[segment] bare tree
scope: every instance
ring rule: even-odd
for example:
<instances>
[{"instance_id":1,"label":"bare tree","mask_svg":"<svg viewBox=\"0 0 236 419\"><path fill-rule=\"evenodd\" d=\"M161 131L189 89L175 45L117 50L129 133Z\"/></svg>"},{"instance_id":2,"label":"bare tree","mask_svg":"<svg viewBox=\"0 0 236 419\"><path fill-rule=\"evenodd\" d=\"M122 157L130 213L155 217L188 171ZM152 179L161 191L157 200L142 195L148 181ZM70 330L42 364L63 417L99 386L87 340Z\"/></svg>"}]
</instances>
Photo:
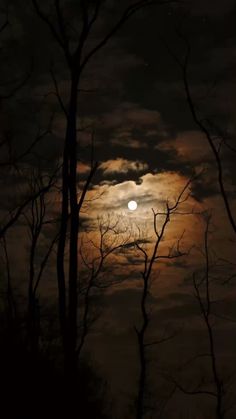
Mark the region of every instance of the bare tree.
<instances>
[{"instance_id":1,"label":"bare tree","mask_svg":"<svg viewBox=\"0 0 236 419\"><path fill-rule=\"evenodd\" d=\"M157 345L168 340L174 336L164 336L160 339L150 342L146 340L146 336L150 320L150 317L148 311L148 298L151 286L151 277L154 265L158 261L166 259L168 260L186 256L190 251L181 251L181 241L183 237L183 233L180 237L173 245L165 255L160 252L160 245L162 244L167 227L173 216L182 213L178 211L180 206L188 199L189 193L189 189L192 179L186 183L173 205L171 205L167 200L164 211L157 211L152 210L153 214L153 228L155 236L154 242L150 250L146 250L143 245L136 241L136 246L143 257L143 269L141 273L142 281L142 293L140 307L142 318L141 324L139 327L135 327L138 343L139 355L139 367L140 369L138 383L138 389L136 411L136 418L141 419L143 418L148 407L145 403L145 397L147 390L147 349L155 345ZM181 214L189 214L188 212L184 212Z\"/></svg>"},{"instance_id":2,"label":"bare tree","mask_svg":"<svg viewBox=\"0 0 236 419\"><path fill-rule=\"evenodd\" d=\"M106 289L121 281L118 279L108 279L106 275L107 262L110 256L125 247L129 243L131 236L131 230L124 226L120 217L114 217L108 214L107 216L98 218L98 239L95 241L89 238L85 239L81 238L80 254L83 265L86 269L84 275L80 275L79 288L79 294L83 301L83 310L81 324L81 329L77 352L78 357L79 357L83 348L91 324L95 320L91 318L92 314L92 303L93 291ZM109 276L112 274L109 270ZM116 276L114 272L112 276Z\"/></svg>"},{"instance_id":3,"label":"bare tree","mask_svg":"<svg viewBox=\"0 0 236 419\"><path fill-rule=\"evenodd\" d=\"M82 0L79 5L79 30L77 39L72 39L63 10L62 2L58 0L52 1L56 17L55 23L43 9L37 0L31 0L38 16L48 27L54 39L62 50L70 75L70 89L68 106L64 106L67 124L63 155L61 220L60 233L58 245L57 264L59 299L59 310L62 338L64 345L66 368L73 376L75 371L76 361L77 331L77 311L78 307L77 292L78 262L79 208L77 198L77 110L78 94L80 90L81 78L91 60L109 41L118 31L138 10L151 5L168 3L168 1L155 0L139 0L126 7L111 29L93 46L88 50L88 38L103 10L104 2L100 0L92 1ZM68 306L66 302L66 286L64 260L68 221L70 226L69 253Z\"/></svg>"},{"instance_id":4,"label":"bare tree","mask_svg":"<svg viewBox=\"0 0 236 419\"><path fill-rule=\"evenodd\" d=\"M215 340L215 319L217 316L215 312L216 301L213 297L212 278L214 278L213 269L218 267L212 259L212 257L209 246L209 238L211 222L211 214L205 211L202 215L205 225L203 249L199 249L204 259L204 267L193 273L193 283L195 294L200 310L202 320L203 320L207 335L207 340L208 350L189 359L177 369L181 372L197 362L195 361L205 360L210 369L210 378L205 377L201 377L195 385L190 390L188 386L182 384L179 379L174 377L169 374L165 374L165 377L174 387L173 391L178 390L187 395L194 396L204 395L210 397L214 400L215 410L214 418L219 419L224 419L229 408L225 406L226 390L230 380L223 379L219 364L219 359Z\"/></svg>"},{"instance_id":5,"label":"bare tree","mask_svg":"<svg viewBox=\"0 0 236 419\"><path fill-rule=\"evenodd\" d=\"M13 209L9 211L6 217L1 221L0 228L0 238L4 237L6 233L16 222L23 213L30 203L40 197L40 195L49 192L52 187L52 185L56 183L56 176L58 172L59 168L56 168L55 172L51 174L44 177L44 183L43 183L41 188L36 190L32 195L32 191L27 191L27 195L23 198L21 203Z\"/></svg>"},{"instance_id":6,"label":"bare tree","mask_svg":"<svg viewBox=\"0 0 236 419\"><path fill-rule=\"evenodd\" d=\"M204 236L204 245L205 267L205 272L203 277L198 280L194 274L193 277L193 281L196 294L196 297L198 301L202 316L206 326L209 344L209 354L211 362L212 377L215 389L214 393L216 400L216 410L215 417L218 419L224 419L225 415L225 412L223 404L224 393L225 393L223 381L219 371L217 360L215 345L211 315L212 315L211 309L212 305L211 289L210 284L210 266L209 243L209 231L211 219L211 215L206 215L206 226Z\"/></svg>"},{"instance_id":7,"label":"bare tree","mask_svg":"<svg viewBox=\"0 0 236 419\"><path fill-rule=\"evenodd\" d=\"M37 263L38 253L38 249L40 245L40 240L43 232L43 228L57 221L49 218L48 214L50 207L46 201L46 194L51 191L54 185L55 179L49 178L46 190L44 186L45 181L42 175L33 169L32 174L29 180L31 192L31 196L36 197L31 200L30 207L24 214L27 224L30 238L29 261L28 299L27 320L27 329L30 349L32 353L36 353L38 349L38 342L40 330L40 320L39 305L37 295L37 291L50 255L58 238L58 232L55 233L41 259L41 263ZM39 195L36 192L41 191Z\"/></svg>"},{"instance_id":8,"label":"bare tree","mask_svg":"<svg viewBox=\"0 0 236 419\"><path fill-rule=\"evenodd\" d=\"M8 169L7 176L10 169L19 177L21 166L25 158L29 157L37 144L41 142L47 135L51 133L51 128L53 116L49 119L48 127L44 130L38 129L34 139L24 150L18 153L14 149L14 139L9 131L2 129L0 135L0 152L1 156L0 163L0 169L3 170L3 175L5 175L4 170ZM35 199L39 193L43 193L47 191L47 187L44 186L42 191L37 191L36 195L32 195L21 198L21 203L13 209L9 211L8 216L4 219L0 221L0 237L4 240L8 229L12 227L22 214L22 213L31 201ZM32 73L32 66L31 64L29 71L23 76L11 78L10 80L2 80L0 84L0 101L1 103L13 98L17 92L21 90L27 83ZM7 30L10 25L8 10L8 7L7 9L2 11L4 21L0 27L0 36Z\"/></svg>"},{"instance_id":9,"label":"bare tree","mask_svg":"<svg viewBox=\"0 0 236 419\"><path fill-rule=\"evenodd\" d=\"M222 160L222 149L224 145L235 153L236 151L228 142L226 136L218 126L203 115L201 111L195 102L192 92L192 90L189 78L189 71L191 52L191 46L188 39L180 29L176 29L176 33L180 40L184 43L185 51L184 58L182 59L178 56L176 54L166 41L161 37L164 44L173 59L181 70L187 102L194 122L198 128L204 135L214 158L218 176L218 183L228 219L234 233L236 234L236 223L235 218L227 189L225 185L224 176L224 170Z\"/></svg>"},{"instance_id":10,"label":"bare tree","mask_svg":"<svg viewBox=\"0 0 236 419\"><path fill-rule=\"evenodd\" d=\"M6 236L3 236L1 242L2 240L2 245L4 254L5 264L6 275L7 283L6 287L7 311L7 315L8 325L11 326L11 325L14 321L16 317L16 304L13 291L12 280L11 269L10 264L8 246Z\"/></svg>"},{"instance_id":11,"label":"bare tree","mask_svg":"<svg viewBox=\"0 0 236 419\"><path fill-rule=\"evenodd\" d=\"M48 124L48 127L43 131L39 128L36 133L35 137L28 147L24 150L17 154L14 151L13 143L13 139L11 135L7 132L4 133L0 142L0 150L2 154L3 158L0 162L0 168L6 168L13 167L18 173L20 164L24 161L24 159L30 156L36 146L51 133L51 128L53 120L53 117L51 117Z\"/></svg>"}]
</instances>

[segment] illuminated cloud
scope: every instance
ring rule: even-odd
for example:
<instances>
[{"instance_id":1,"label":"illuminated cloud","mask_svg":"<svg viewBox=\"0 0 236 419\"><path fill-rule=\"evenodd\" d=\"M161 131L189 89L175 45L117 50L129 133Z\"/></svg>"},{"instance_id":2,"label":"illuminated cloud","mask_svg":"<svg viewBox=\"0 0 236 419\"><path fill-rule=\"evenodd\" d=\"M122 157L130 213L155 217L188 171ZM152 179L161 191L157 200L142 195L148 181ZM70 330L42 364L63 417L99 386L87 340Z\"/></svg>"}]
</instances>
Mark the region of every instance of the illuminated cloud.
<instances>
[{"instance_id":1,"label":"illuminated cloud","mask_svg":"<svg viewBox=\"0 0 236 419\"><path fill-rule=\"evenodd\" d=\"M127 173L130 171L138 172L142 172L148 169L148 165L145 163L138 161L132 161L121 158L117 158L115 159L107 160L100 165L100 169L103 170L104 174L121 173Z\"/></svg>"},{"instance_id":2,"label":"illuminated cloud","mask_svg":"<svg viewBox=\"0 0 236 419\"><path fill-rule=\"evenodd\" d=\"M155 174L147 173L141 176L138 183L130 180L114 184L104 184L96 185L93 189L89 191L87 197L91 200L92 204L88 209L88 213L87 214L90 219L94 219L99 215L110 213L119 214L124 211L128 211L127 206L128 201L133 200L137 201L138 205L138 209L135 213L135 218L140 218L142 220L149 219L151 214L151 208L159 209L164 207L163 206L168 198L173 203L186 183L188 179L184 176L175 172L164 172ZM190 197L187 205L191 207L199 205L192 196ZM93 199L97 196L102 196L102 199Z\"/></svg>"},{"instance_id":3,"label":"illuminated cloud","mask_svg":"<svg viewBox=\"0 0 236 419\"><path fill-rule=\"evenodd\" d=\"M89 242L89 238L98 243L99 243L99 233L97 225L99 219L119 220L117 227L118 231L124 231L129 237L127 242L120 251L113 254L109 260L109 266L117 266L119 273L125 278L132 273L132 278L137 279L140 268L140 254L135 249L133 245L134 241L138 240L150 255L156 238L153 227L153 217L152 208L156 211L165 211L167 199L170 205L175 203L180 193L183 189L187 182L188 178L176 172L161 172L156 174L148 173L141 176L139 183L129 180L114 184L102 184L94 186L87 194L88 203L84 208L83 212L86 228L84 233L86 237L85 241ZM187 190L185 196L189 196L188 201L181 204L181 211L188 213L188 215L176 215L168 225L164 238L160 246L160 251L162 255L168 254L169 250L174 246L185 231L181 244L181 248L186 249L191 249L193 242L198 243L202 240L199 224L199 220L190 212L193 210L199 211L203 207L190 195L191 190ZM139 206L134 213L128 210L127 205L130 200L135 200ZM164 260L154 267L154 271L158 268L159 270L163 268L168 264L168 260ZM173 270L173 275L177 281L176 267L173 261L170 265L169 270ZM163 217L161 214L158 218L158 228L161 228ZM194 260L194 256L188 259L190 264ZM181 276L182 269L178 268Z\"/></svg>"},{"instance_id":4,"label":"illuminated cloud","mask_svg":"<svg viewBox=\"0 0 236 419\"><path fill-rule=\"evenodd\" d=\"M113 194L117 196L118 195L121 200L131 198L133 195L140 199L143 199L143 203L147 201L151 201L158 198L159 200L165 196L165 200L168 196L170 198L176 192L180 185L180 181L183 179L179 174L165 172L165 173L154 174L148 173L141 177L142 183L137 185L134 181L127 181L114 186L109 189L108 193L108 197L111 198Z\"/></svg>"}]
</instances>

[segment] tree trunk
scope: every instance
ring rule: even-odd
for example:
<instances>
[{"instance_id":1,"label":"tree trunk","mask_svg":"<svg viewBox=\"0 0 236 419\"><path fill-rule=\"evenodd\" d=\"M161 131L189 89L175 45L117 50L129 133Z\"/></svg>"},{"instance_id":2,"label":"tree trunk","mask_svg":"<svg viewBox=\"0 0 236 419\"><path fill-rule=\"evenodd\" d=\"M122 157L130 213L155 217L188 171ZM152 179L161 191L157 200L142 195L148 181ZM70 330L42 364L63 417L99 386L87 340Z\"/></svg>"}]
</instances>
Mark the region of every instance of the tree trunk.
<instances>
[{"instance_id":1,"label":"tree trunk","mask_svg":"<svg viewBox=\"0 0 236 419\"><path fill-rule=\"evenodd\" d=\"M136 419L143 419L144 413L144 400L145 396L146 380L146 359L145 354L144 339L144 335L142 331L138 336L139 355L140 367L138 386L137 407L136 415Z\"/></svg>"},{"instance_id":2,"label":"tree trunk","mask_svg":"<svg viewBox=\"0 0 236 419\"><path fill-rule=\"evenodd\" d=\"M37 234L32 237L32 242L30 252L30 267L29 274L28 295L28 299L27 322L27 332L28 336L27 337L29 346L29 350L32 355L35 355L37 351L38 337L37 335L38 331L36 327L36 303L35 296L33 290L33 286L35 274L34 265L35 254L37 239Z\"/></svg>"},{"instance_id":3,"label":"tree trunk","mask_svg":"<svg viewBox=\"0 0 236 419\"><path fill-rule=\"evenodd\" d=\"M139 376L138 385L137 406L136 415L136 419L143 419L144 415L145 406L144 405L145 400L146 382L146 371L147 363L145 351L145 336L149 321L146 305L147 301L148 291L148 282L151 270L148 275L149 276L143 275L143 288L141 302L142 324L141 329L136 331L138 340L139 356L140 369Z\"/></svg>"},{"instance_id":4,"label":"tree trunk","mask_svg":"<svg viewBox=\"0 0 236 419\"><path fill-rule=\"evenodd\" d=\"M76 294L77 272L77 248L78 226L77 200L76 179L77 154L76 145L76 123L77 101L78 78L72 75L66 133L63 157L62 182L62 199L60 232L59 237L57 255L57 272L59 300L59 315L61 332L64 350L66 359L73 354L69 354L76 343L76 318L77 298ZM67 312L65 271L64 260L69 213L68 209L70 201L70 233L69 256L69 291L68 314Z\"/></svg>"}]
</instances>

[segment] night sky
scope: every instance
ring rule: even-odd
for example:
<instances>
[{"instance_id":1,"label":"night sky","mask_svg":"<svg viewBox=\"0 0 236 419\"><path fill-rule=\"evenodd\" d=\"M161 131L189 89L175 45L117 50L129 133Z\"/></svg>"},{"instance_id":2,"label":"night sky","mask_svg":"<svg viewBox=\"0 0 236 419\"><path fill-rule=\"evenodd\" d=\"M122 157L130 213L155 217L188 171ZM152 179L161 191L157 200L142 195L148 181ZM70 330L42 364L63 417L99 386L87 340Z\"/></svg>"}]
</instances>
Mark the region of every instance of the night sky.
<instances>
[{"instance_id":1,"label":"night sky","mask_svg":"<svg viewBox=\"0 0 236 419\"><path fill-rule=\"evenodd\" d=\"M133 15L92 58L81 75L77 101L77 192L79 201L93 164L97 161L97 169L90 183L79 216L80 224L78 238L78 274L79 304L83 307L83 293L90 275L99 267L102 244L106 257L91 294L91 318L83 352L95 368L107 381L107 405L112 404L112 419L131 419L136 417L133 410L139 367L136 330L141 322L140 301L143 289L142 273L145 265L145 255L150 260L157 238L154 227L154 216L157 212L157 227L159 235L165 218L166 205L173 206L182 192L178 208L171 216L160 242L157 254L165 257L155 260L150 274L147 300L149 323L147 333L147 341L165 340L147 349L147 376L146 389L151 407L146 409L143 418L230 419L235 417L235 353L236 345L235 234L219 184L219 166L206 134L212 139L222 171L223 185L235 227L236 219L236 142L235 138L236 92L235 2L231 0L188 0L144 7ZM14 215L23 201L56 172L56 180L45 196L45 216L34 256L34 268L36 277L51 241L56 237L37 289L37 303L40 307L42 330L51 315L57 325L57 234L60 219L63 153L67 121L66 115L70 92L70 75L64 54L45 22L38 16L32 1L6 1L1 0L0 21L7 24L0 34L0 191L1 195L0 224L1 230ZM23 316L26 309L29 272L29 256L32 242L29 227L32 207L29 201L14 223L1 237L1 312L5 310L4 298L10 268L11 284L19 315ZM201 390L214 391L209 350L209 337L194 286L194 277L203 292L203 305L207 305L205 294L206 244L206 227L209 214L208 245L208 274L211 304L210 319L213 332L218 373L224 383L225 394L223 401L226 412L222 417L215 414L215 399L207 394L201 394ZM125 8L134 2L109 0L104 2L85 44L84 57L110 31ZM80 1L62 0L62 9L71 49L75 48L80 32ZM54 1L40 1L40 6L59 31ZM185 74L192 102L200 124L196 122L186 95ZM65 266L68 271L70 249L67 241L65 255ZM137 202L137 209L131 212L126 205L132 200ZM186 75L181 67L189 52ZM182 391L178 382L189 391ZM7 270L6 245L9 265ZM83 310L78 308L79 319ZM96 2L89 2L92 9Z\"/></svg>"}]
</instances>

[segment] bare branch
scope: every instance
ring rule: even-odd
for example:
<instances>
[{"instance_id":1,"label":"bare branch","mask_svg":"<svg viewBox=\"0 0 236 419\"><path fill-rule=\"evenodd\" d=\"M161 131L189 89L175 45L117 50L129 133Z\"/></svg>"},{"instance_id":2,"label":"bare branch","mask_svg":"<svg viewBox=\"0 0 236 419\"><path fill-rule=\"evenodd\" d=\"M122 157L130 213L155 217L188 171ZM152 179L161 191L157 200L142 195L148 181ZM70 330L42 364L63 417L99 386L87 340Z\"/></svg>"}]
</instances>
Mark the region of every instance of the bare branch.
<instances>
[{"instance_id":1,"label":"bare branch","mask_svg":"<svg viewBox=\"0 0 236 419\"><path fill-rule=\"evenodd\" d=\"M176 54L170 47L166 41L160 36L161 39L168 51L171 56L177 64L182 71L183 79L187 102L194 121L200 130L204 135L209 145L215 160L216 165L218 173L218 182L226 211L229 221L234 233L236 233L236 222L234 218L233 213L226 190L223 178L223 168L222 163L219 152L210 131L208 127L209 123L209 120L204 120L199 114L192 95L191 88L189 81L188 71L189 67L190 52L191 52L190 44L187 38L178 29L177 34L182 41L184 42L186 49L185 57L183 61L178 58Z\"/></svg>"},{"instance_id":2,"label":"bare branch","mask_svg":"<svg viewBox=\"0 0 236 419\"><path fill-rule=\"evenodd\" d=\"M52 77L56 92L54 93L58 100L60 106L62 110L66 117L67 119L68 117L68 113L66 108L63 102L61 95L60 95L58 83L54 72L52 67L51 66L50 72Z\"/></svg>"},{"instance_id":3,"label":"bare branch","mask_svg":"<svg viewBox=\"0 0 236 419\"><path fill-rule=\"evenodd\" d=\"M196 387L192 390L188 390L173 377L169 375L165 374L162 375L166 378L167 382L168 381L175 385L177 389L178 389L183 393L189 395L209 395L215 398L217 397L217 394L213 392L206 389L207 390L200 390L198 386Z\"/></svg>"}]
</instances>

